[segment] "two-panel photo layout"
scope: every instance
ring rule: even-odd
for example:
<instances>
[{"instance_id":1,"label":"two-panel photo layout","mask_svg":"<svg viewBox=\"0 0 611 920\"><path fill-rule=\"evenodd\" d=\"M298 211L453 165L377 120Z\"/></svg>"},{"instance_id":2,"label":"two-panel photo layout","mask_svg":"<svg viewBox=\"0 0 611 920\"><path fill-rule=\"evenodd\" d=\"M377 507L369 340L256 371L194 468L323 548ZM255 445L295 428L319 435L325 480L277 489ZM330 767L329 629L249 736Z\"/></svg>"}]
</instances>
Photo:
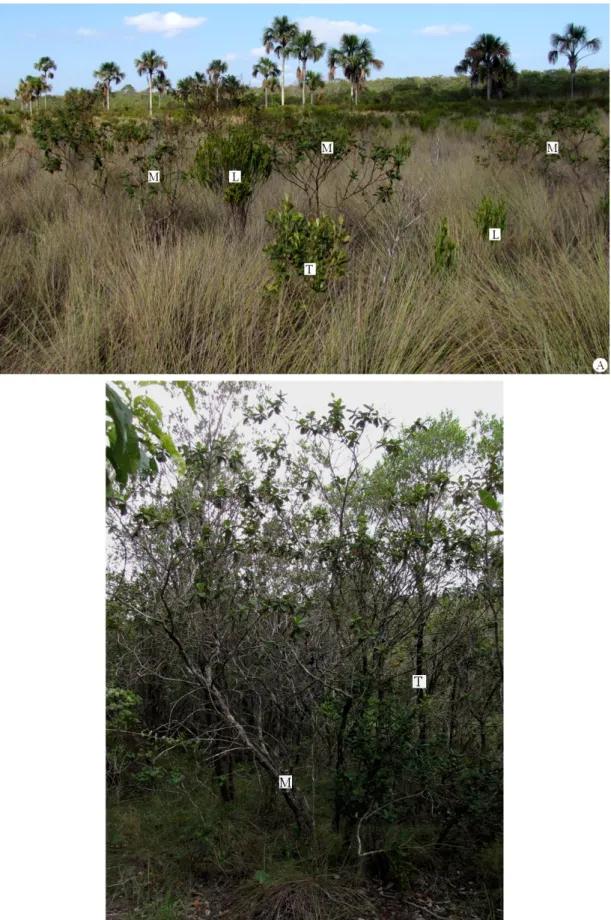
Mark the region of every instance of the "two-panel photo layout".
<instances>
[{"instance_id":1,"label":"two-panel photo layout","mask_svg":"<svg viewBox=\"0 0 611 920\"><path fill-rule=\"evenodd\" d=\"M503 375L609 375L609 8L607 4L299 4L0 4L0 374L96 375L106 480L97 484L106 515L106 715L105 774L106 830L106 920L521 920L504 912L503 885Z\"/></svg>"}]
</instances>

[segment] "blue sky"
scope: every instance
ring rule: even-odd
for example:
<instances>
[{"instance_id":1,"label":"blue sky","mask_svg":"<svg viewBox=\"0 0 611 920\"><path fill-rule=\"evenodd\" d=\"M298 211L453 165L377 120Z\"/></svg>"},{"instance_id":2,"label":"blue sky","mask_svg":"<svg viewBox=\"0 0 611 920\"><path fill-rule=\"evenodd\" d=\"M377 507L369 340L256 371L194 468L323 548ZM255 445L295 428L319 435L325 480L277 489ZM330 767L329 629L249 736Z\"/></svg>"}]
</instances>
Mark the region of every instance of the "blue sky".
<instances>
[{"instance_id":1,"label":"blue sky","mask_svg":"<svg viewBox=\"0 0 611 920\"><path fill-rule=\"evenodd\" d=\"M136 74L132 61L143 51L154 48L168 60L168 75L172 82L197 70L204 70L213 57L226 58L230 72L255 85L259 82L251 79L252 67L262 52L261 33L275 15L287 15L332 47L344 31L354 32L371 40L376 55L386 63L379 75L392 77L450 75L472 39L481 32L494 32L508 42L518 69L548 69L549 34L563 30L567 21L587 26L590 36L603 39L602 51L583 62L592 67L609 68L609 8L607 4L462 4L392 5L388 4L310 5L286 3L238 5L161 4L73 5L0 5L0 96L12 96L20 77L33 72L33 62L47 54L59 65L53 87L60 93L70 86L93 86L92 72L104 61L116 61L134 87L144 89L147 81ZM294 79L295 61L287 61L287 80ZM326 75L323 60L315 68Z\"/></svg>"}]
</instances>

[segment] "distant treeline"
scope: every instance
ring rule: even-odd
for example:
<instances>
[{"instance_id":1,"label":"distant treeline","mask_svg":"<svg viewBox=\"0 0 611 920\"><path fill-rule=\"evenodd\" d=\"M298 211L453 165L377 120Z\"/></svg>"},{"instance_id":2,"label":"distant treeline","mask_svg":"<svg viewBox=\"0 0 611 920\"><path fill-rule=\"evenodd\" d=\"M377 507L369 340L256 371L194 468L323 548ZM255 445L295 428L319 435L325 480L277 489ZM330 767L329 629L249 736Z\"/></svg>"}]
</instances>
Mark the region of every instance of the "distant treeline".
<instances>
[{"instance_id":1,"label":"distant treeline","mask_svg":"<svg viewBox=\"0 0 611 920\"><path fill-rule=\"evenodd\" d=\"M440 76L429 77L384 78L368 81L360 97L362 102L374 95L383 97L380 101L392 102L411 101L414 97L433 98L437 101L456 101L487 96L485 84L472 90L469 78L461 76ZM570 73L568 69L554 69L545 71L525 70L519 72L516 84L508 84L504 91L505 98L537 99L570 98ZM575 84L575 97L609 97L609 70L580 68L577 73ZM338 80L335 85L329 83L325 88L325 96L347 91L347 82Z\"/></svg>"}]
</instances>

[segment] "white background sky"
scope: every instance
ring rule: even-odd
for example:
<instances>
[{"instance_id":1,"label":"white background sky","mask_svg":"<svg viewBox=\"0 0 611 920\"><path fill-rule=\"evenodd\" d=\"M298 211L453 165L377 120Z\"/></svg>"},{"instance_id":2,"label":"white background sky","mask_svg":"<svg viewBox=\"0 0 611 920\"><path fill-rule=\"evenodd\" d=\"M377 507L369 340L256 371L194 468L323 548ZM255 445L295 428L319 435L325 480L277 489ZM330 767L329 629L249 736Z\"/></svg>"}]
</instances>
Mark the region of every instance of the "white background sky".
<instances>
[{"instance_id":1,"label":"white background sky","mask_svg":"<svg viewBox=\"0 0 611 920\"><path fill-rule=\"evenodd\" d=\"M295 406L303 416L312 409L318 415L328 412L328 404L332 398L341 398L348 409L360 408L371 404L384 416L393 419L396 424L412 425L417 418L436 417L444 410L452 410L464 427L469 426L478 410L501 417L503 413L502 396L503 385L501 380L478 378L445 381L431 380L425 382L417 378L383 377L297 377L268 377L264 380L271 388L270 396L275 396L281 391L286 397L286 405L291 409ZM166 419L168 412L179 404L188 417L193 416L183 396L173 397L159 386L152 385L143 389L161 406ZM134 396L142 389L135 379L125 379ZM198 379L214 381L214 377Z\"/></svg>"}]
</instances>

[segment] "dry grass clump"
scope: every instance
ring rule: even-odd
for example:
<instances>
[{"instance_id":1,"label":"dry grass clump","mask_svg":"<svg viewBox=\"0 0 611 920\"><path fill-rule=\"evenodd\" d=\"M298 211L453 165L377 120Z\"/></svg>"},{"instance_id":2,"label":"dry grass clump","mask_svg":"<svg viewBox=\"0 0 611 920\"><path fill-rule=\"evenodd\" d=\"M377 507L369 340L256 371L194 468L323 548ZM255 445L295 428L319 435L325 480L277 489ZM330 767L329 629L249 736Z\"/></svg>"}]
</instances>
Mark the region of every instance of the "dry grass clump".
<instances>
[{"instance_id":1,"label":"dry grass clump","mask_svg":"<svg viewBox=\"0 0 611 920\"><path fill-rule=\"evenodd\" d=\"M583 172L582 196L570 175L558 183L516 167L485 169L476 162L485 125L474 135L447 124L432 138L416 131L414 148L392 201L367 215L357 202L345 210L352 237L347 275L331 283L327 293L303 298L288 290L273 298L264 293L272 272L263 247L272 237L264 215L291 190L277 175L256 192L244 234L233 232L224 203L193 181L180 188L177 216L152 227L137 202L128 199L119 184L104 195L85 185L81 197L57 175L45 174L26 151L0 171L0 249L0 371L12 373L163 373L333 372L356 373L588 373L595 358L609 354L609 287L607 218L597 209L606 184L593 160ZM478 233L472 217L484 195L507 202L507 229L500 244L487 243ZM455 265L446 273L434 272L434 243L444 217L457 247Z\"/></svg>"},{"instance_id":2,"label":"dry grass clump","mask_svg":"<svg viewBox=\"0 0 611 920\"><path fill-rule=\"evenodd\" d=\"M304 878L261 885L255 882L244 884L237 890L229 908L231 920L358 920L375 920L377 913L365 892L349 888L337 881L327 879Z\"/></svg>"}]
</instances>

